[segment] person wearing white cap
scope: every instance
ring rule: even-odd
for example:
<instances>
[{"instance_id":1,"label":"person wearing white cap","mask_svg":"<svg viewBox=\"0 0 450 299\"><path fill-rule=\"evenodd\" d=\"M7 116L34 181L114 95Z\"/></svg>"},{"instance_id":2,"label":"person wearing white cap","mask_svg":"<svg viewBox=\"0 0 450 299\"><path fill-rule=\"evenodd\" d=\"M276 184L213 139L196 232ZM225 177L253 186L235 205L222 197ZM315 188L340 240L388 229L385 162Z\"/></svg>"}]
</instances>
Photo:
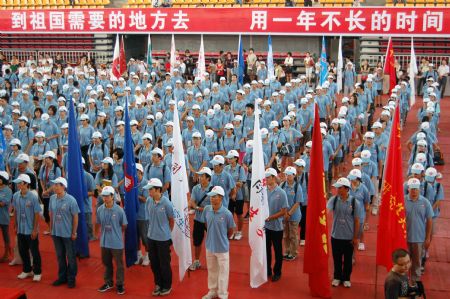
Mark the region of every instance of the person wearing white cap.
<instances>
[{"instance_id":1,"label":"person wearing white cap","mask_svg":"<svg viewBox=\"0 0 450 299\"><path fill-rule=\"evenodd\" d=\"M137 155L139 162L144 167L142 168L146 168L147 165L151 164L152 158L152 142L153 138L151 134L149 133L144 133L142 137L142 146Z\"/></svg>"},{"instance_id":2,"label":"person wearing white cap","mask_svg":"<svg viewBox=\"0 0 450 299\"><path fill-rule=\"evenodd\" d=\"M200 132L194 127L195 121L194 117L190 116L188 116L187 115L186 120L187 127L182 130L182 140L185 147L185 148L189 148L192 144L192 136L194 132Z\"/></svg>"},{"instance_id":3,"label":"person wearing white cap","mask_svg":"<svg viewBox=\"0 0 450 299\"><path fill-rule=\"evenodd\" d=\"M102 168L95 176L95 184L96 186L95 195L97 198L97 202L96 206L97 208L103 204L103 200L101 194L102 191L105 186L111 186L116 189L118 185L118 179L116 174L115 174L113 169L114 161L111 157L107 157L102 160ZM115 198L116 200L116 195Z\"/></svg>"},{"instance_id":4,"label":"person wearing white cap","mask_svg":"<svg viewBox=\"0 0 450 299\"><path fill-rule=\"evenodd\" d=\"M433 214L433 224L432 235L434 234L436 221L440 214L440 211L441 201L444 200L444 188L443 184L437 181L438 178L442 178L442 174L438 173L436 169L434 167L430 167L426 169L425 174L425 181L427 182L432 186L434 191L434 195L432 199L430 201L431 206L432 204Z\"/></svg>"},{"instance_id":5,"label":"person wearing white cap","mask_svg":"<svg viewBox=\"0 0 450 299\"><path fill-rule=\"evenodd\" d=\"M306 161L302 159L298 159L294 162L294 166L296 170L296 175L295 179L301 187L302 193L302 201L300 204L301 217L299 225L301 230L300 233L300 246L305 246L306 226L307 209L308 201L308 193L309 175L306 170Z\"/></svg>"},{"instance_id":6,"label":"person wearing white cap","mask_svg":"<svg viewBox=\"0 0 450 299\"><path fill-rule=\"evenodd\" d=\"M238 163L239 159L239 153L235 150L230 150L225 158L228 160L228 164L225 168L225 171L231 174L235 182L236 186L236 195L235 200L231 199L229 203L228 208L232 214L236 214L237 220L237 231L233 234L231 239L238 240L242 240L243 214L244 201L245 193L245 185L247 178L244 167Z\"/></svg>"},{"instance_id":7,"label":"person wearing white cap","mask_svg":"<svg viewBox=\"0 0 450 299\"><path fill-rule=\"evenodd\" d=\"M98 231L100 231L100 243L102 262L105 268L104 277L104 284L97 290L100 292L105 292L113 288L113 259L116 265L116 289L118 294L121 295L125 293L124 284L124 273L123 252L124 247L123 232L125 230L128 223L125 213L121 207L115 203L115 189L109 185L102 188L101 193L104 203L97 209L96 226Z\"/></svg>"},{"instance_id":8,"label":"person wearing white cap","mask_svg":"<svg viewBox=\"0 0 450 299\"><path fill-rule=\"evenodd\" d=\"M189 168L189 176L188 180L190 189L198 183L198 176L197 172L199 172L202 168L207 166L209 161L209 155L208 151L205 146L202 145L202 137L200 132L194 132L192 136L192 146L187 149L187 161Z\"/></svg>"},{"instance_id":9,"label":"person wearing white cap","mask_svg":"<svg viewBox=\"0 0 450 299\"><path fill-rule=\"evenodd\" d=\"M352 63L348 62L343 73L344 85L344 95L347 96L353 93L353 92L357 77L357 75L354 68Z\"/></svg>"},{"instance_id":10,"label":"person wearing white cap","mask_svg":"<svg viewBox=\"0 0 450 299\"><path fill-rule=\"evenodd\" d=\"M103 139L103 135L98 131L97 131L92 134L91 143L89 144L87 153L89 161L89 170L91 174L94 174L101 170L101 163L103 159L110 156L109 147Z\"/></svg>"},{"instance_id":11,"label":"person wearing white cap","mask_svg":"<svg viewBox=\"0 0 450 299\"><path fill-rule=\"evenodd\" d=\"M283 225L283 218L285 217L288 207L288 201L286 193L277 183L277 178L278 174L276 170L272 168L265 169L265 175L267 186L267 190L269 210L269 216L266 220L265 224L267 260L267 273L270 278L270 275L273 282L278 281L281 277L282 264L283 260L282 243L284 226ZM272 269L272 246L275 254L275 262Z\"/></svg>"},{"instance_id":12,"label":"person wearing white cap","mask_svg":"<svg viewBox=\"0 0 450 299\"><path fill-rule=\"evenodd\" d=\"M171 179L170 174L171 174L169 168L163 162L164 155L162 149L155 147L152 152L151 164L148 164L144 169L144 175L143 179L145 182L150 180L152 178L156 178L160 180L163 184L162 189L165 196L167 196L166 192L169 191Z\"/></svg>"},{"instance_id":13,"label":"person wearing white cap","mask_svg":"<svg viewBox=\"0 0 450 299\"><path fill-rule=\"evenodd\" d=\"M198 173L199 183L193 187L191 195L191 199L189 203L190 208L195 210L193 233L194 255L194 261L189 268L189 270L194 271L201 267L200 261L200 257L202 248L202 244L204 236L206 229L204 221L202 219L202 214L205 207L211 204L210 199L207 193L211 191L213 187L210 184L212 172L209 168L203 167Z\"/></svg>"},{"instance_id":14,"label":"person wearing white cap","mask_svg":"<svg viewBox=\"0 0 450 299\"><path fill-rule=\"evenodd\" d=\"M142 266L149 266L150 262L148 252L147 238L148 226L148 220L145 209L148 195L148 191L143 188L147 182L143 180L144 167L141 163L136 163L137 176L138 182L137 181L138 191L138 198L139 206L137 212L137 224L138 244L137 259L135 263L137 265L142 264ZM143 255L141 250L141 243L145 251Z\"/></svg>"},{"instance_id":15,"label":"person wearing white cap","mask_svg":"<svg viewBox=\"0 0 450 299\"><path fill-rule=\"evenodd\" d=\"M37 194L31 191L30 190L30 177L26 174L20 174L16 179L11 182L15 183L18 191L14 193L12 205L14 207L15 217L15 229L17 233L18 249L23 262L22 271L17 277L20 279L25 279L29 277L33 277L33 281L39 282L42 276L41 259L39 249L38 232L39 234L38 219L41 211L42 211ZM33 265L31 265L30 252L33 258Z\"/></svg>"},{"instance_id":16,"label":"person wearing white cap","mask_svg":"<svg viewBox=\"0 0 450 299\"><path fill-rule=\"evenodd\" d=\"M205 224L207 232L206 241L206 256L208 272L208 293L202 299L224 298L228 298L229 264L229 239L233 233L235 225L232 214L222 202L225 196L225 190L219 186L215 186L207 194L210 198L211 205L206 206L203 211L201 219Z\"/></svg>"},{"instance_id":17,"label":"person wearing white cap","mask_svg":"<svg viewBox=\"0 0 450 299\"><path fill-rule=\"evenodd\" d=\"M284 171L286 177L286 181L282 183L280 187L286 192L288 203L287 213L284 217L284 231L283 235L284 247L284 253L283 257L285 260L292 261L297 257L298 251L297 251L299 243L298 230L300 220L302 216L300 206L304 201L303 193L301 185L296 179L297 172L295 167L291 166L287 166Z\"/></svg>"},{"instance_id":18,"label":"person wearing white cap","mask_svg":"<svg viewBox=\"0 0 450 299\"><path fill-rule=\"evenodd\" d=\"M116 122L116 123L114 131L115 133L113 139L113 149L119 148L123 149L125 140L124 138L125 134L125 122L121 120L120 120Z\"/></svg>"},{"instance_id":19,"label":"person wearing white cap","mask_svg":"<svg viewBox=\"0 0 450 299\"><path fill-rule=\"evenodd\" d=\"M53 282L53 286L58 286L67 283L68 288L74 288L76 283L77 268L76 253L76 246L75 241L77 238L78 216L80 211L76 199L71 195L66 192L67 186L67 182L65 178L61 177L57 177L52 180L54 193L50 198L49 208L51 233L58 263L58 278Z\"/></svg>"},{"instance_id":20,"label":"person wearing white cap","mask_svg":"<svg viewBox=\"0 0 450 299\"><path fill-rule=\"evenodd\" d=\"M356 245L360 226L361 204L349 193L351 186L350 181L344 177L340 177L333 186L337 189L337 195L330 198L327 203L327 209L333 212L333 221L331 233L331 241L334 264L334 272L332 286L337 287L342 282L345 288L351 287L350 277L352 272L352 261L354 249Z\"/></svg>"},{"instance_id":21,"label":"person wearing white cap","mask_svg":"<svg viewBox=\"0 0 450 299\"><path fill-rule=\"evenodd\" d=\"M41 189L41 198L44 205L44 218L47 225L48 226L44 232L44 236L50 234L51 227L50 224L49 206L50 198L54 193L53 190L54 180L62 175L61 170L56 160L56 154L52 151L47 151L43 156L43 162L38 173L38 177Z\"/></svg>"},{"instance_id":22,"label":"person wearing white cap","mask_svg":"<svg viewBox=\"0 0 450 299\"><path fill-rule=\"evenodd\" d=\"M351 181L350 195L356 198L359 202L362 208L360 218L359 239L358 250L363 251L365 250L364 237L364 231L368 229L368 220L366 216L369 211L370 200L370 196L368 188L363 184L362 179L362 174L361 170L357 169L352 169L347 177Z\"/></svg>"},{"instance_id":23,"label":"person wearing white cap","mask_svg":"<svg viewBox=\"0 0 450 299\"><path fill-rule=\"evenodd\" d=\"M146 209L149 221L149 226L147 238L151 267L154 277L155 288L152 294L154 296L161 296L170 294L172 285L172 273L170 265L171 257L170 258L171 233L174 223L173 206L167 197L163 195L163 183L157 178L151 178L143 189L149 189L149 197L146 204Z\"/></svg>"},{"instance_id":24,"label":"person wearing white cap","mask_svg":"<svg viewBox=\"0 0 450 299\"><path fill-rule=\"evenodd\" d=\"M81 122L81 126L79 126L79 136L81 151L82 156L85 160L87 162L86 169L90 169L90 163L88 153L89 147L91 143L92 137L95 131L95 130L90 123L90 120L88 115L83 113L80 117Z\"/></svg>"},{"instance_id":25,"label":"person wearing white cap","mask_svg":"<svg viewBox=\"0 0 450 299\"><path fill-rule=\"evenodd\" d=\"M408 245L408 249L411 255L411 281L413 285L417 285L421 281L422 271L422 264L423 250L427 250L430 246L432 230L432 224L433 210L429 200L421 195L421 181L416 178L410 178L406 183L408 190L405 197L407 241Z\"/></svg>"},{"instance_id":26,"label":"person wearing white cap","mask_svg":"<svg viewBox=\"0 0 450 299\"><path fill-rule=\"evenodd\" d=\"M245 112L245 108L246 102L244 101L244 97L245 93L243 90L239 89L236 92L236 96L235 94L236 99L232 101L231 105L231 109L235 116L236 115L243 115Z\"/></svg>"},{"instance_id":27,"label":"person wearing white cap","mask_svg":"<svg viewBox=\"0 0 450 299\"><path fill-rule=\"evenodd\" d=\"M33 144L34 134L33 129L28 127L28 118L25 116L20 116L18 124L18 128L15 134L20 141L22 146L23 152L24 152L28 154Z\"/></svg>"},{"instance_id":28,"label":"person wearing white cap","mask_svg":"<svg viewBox=\"0 0 450 299\"><path fill-rule=\"evenodd\" d=\"M168 148L164 146L167 142L169 139L173 138L173 127L174 125L172 121L169 121L164 124L165 129L165 133L162 135L162 139L163 150L164 152L168 152Z\"/></svg>"},{"instance_id":29,"label":"person wearing white cap","mask_svg":"<svg viewBox=\"0 0 450 299\"><path fill-rule=\"evenodd\" d=\"M51 120L48 114L44 113L41 117L42 120L40 124L40 130L44 132L46 135L46 141L49 145L51 150L55 152L56 153L58 145L57 143L59 135L59 129L55 122ZM56 103L54 106L57 107Z\"/></svg>"},{"instance_id":30,"label":"person wearing white cap","mask_svg":"<svg viewBox=\"0 0 450 299\"><path fill-rule=\"evenodd\" d=\"M221 186L225 191L224 197L222 202L226 208L229 208L229 204L230 200L236 201L236 183L232 176L228 171L224 171L224 167L225 161L224 157L220 155L215 155L210 162L213 166L213 172L211 180L211 184L214 186Z\"/></svg>"},{"instance_id":31,"label":"person wearing white cap","mask_svg":"<svg viewBox=\"0 0 450 299\"><path fill-rule=\"evenodd\" d=\"M6 167L6 171L11 174L15 171L17 167L17 163L15 161L18 156L22 153L20 140L15 138L12 138L8 145L9 145L9 150L5 148L4 150L5 152L3 160L4 158L4 162ZM6 138L5 136L5 140L8 140Z\"/></svg>"},{"instance_id":32,"label":"person wearing white cap","mask_svg":"<svg viewBox=\"0 0 450 299\"><path fill-rule=\"evenodd\" d=\"M1 229L4 242L4 253L0 259L0 263L8 262L11 255L12 255L12 251L10 239L9 229L10 219L10 215L9 211L12 199L12 191L9 187L9 183L10 175L5 171L0 171L0 229Z\"/></svg>"}]
</instances>

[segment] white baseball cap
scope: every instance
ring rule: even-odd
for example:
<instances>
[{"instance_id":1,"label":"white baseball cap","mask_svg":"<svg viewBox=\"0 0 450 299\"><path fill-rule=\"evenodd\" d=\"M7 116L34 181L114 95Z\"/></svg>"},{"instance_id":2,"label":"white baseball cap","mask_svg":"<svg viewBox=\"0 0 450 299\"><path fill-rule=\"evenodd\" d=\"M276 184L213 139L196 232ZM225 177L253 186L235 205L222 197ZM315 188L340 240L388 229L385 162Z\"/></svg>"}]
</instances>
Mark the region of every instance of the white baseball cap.
<instances>
[{"instance_id":1,"label":"white baseball cap","mask_svg":"<svg viewBox=\"0 0 450 299\"><path fill-rule=\"evenodd\" d=\"M295 168L291 166L289 166L285 168L284 173L288 175L294 175L294 177L297 173Z\"/></svg>"},{"instance_id":2,"label":"white baseball cap","mask_svg":"<svg viewBox=\"0 0 450 299\"><path fill-rule=\"evenodd\" d=\"M346 187L350 188L351 186L350 182L347 178L343 177L340 178L336 181L337 182L332 185L337 188L345 186Z\"/></svg>"},{"instance_id":3,"label":"white baseball cap","mask_svg":"<svg viewBox=\"0 0 450 299\"><path fill-rule=\"evenodd\" d=\"M223 165L225 162L224 157L220 155L215 155L213 159L211 160L211 164L214 165Z\"/></svg>"},{"instance_id":4,"label":"white baseball cap","mask_svg":"<svg viewBox=\"0 0 450 299\"><path fill-rule=\"evenodd\" d=\"M420 174L425 170L423 165L420 163L414 163L411 168L411 173L416 174Z\"/></svg>"},{"instance_id":5,"label":"white baseball cap","mask_svg":"<svg viewBox=\"0 0 450 299\"><path fill-rule=\"evenodd\" d=\"M273 168L267 168L265 171L265 177L275 176L275 178L278 174L277 171Z\"/></svg>"},{"instance_id":6,"label":"white baseball cap","mask_svg":"<svg viewBox=\"0 0 450 299\"><path fill-rule=\"evenodd\" d=\"M157 178L151 178L148 182L143 188L146 189L153 189L151 188L157 187L162 188L163 185L161 181Z\"/></svg>"},{"instance_id":7,"label":"white baseball cap","mask_svg":"<svg viewBox=\"0 0 450 299\"><path fill-rule=\"evenodd\" d=\"M163 153L162 149L158 148L154 148L151 152L153 154L160 155L162 157L164 156Z\"/></svg>"},{"instance_id":8,"label":"white baseball cap","mask_svg":"<svg viewBox=\"0 0 450 299\"><path fill-rule=\"evenodd\" d=\"M307 141L309 142L306 142L305 146L309 148L312 148L312 141Z\"/></svg>"},{"instance_id":9,"label":"white baseball cap","mask_svg":"<svg viewBox=\"0 0 450 299\"><path fill-rule=\"evenodd\" d=\"M201 170L196 173L200 175L204 174L208 174L211 178L212 175L212 172L210 168L206 167L204 167L200 169Z\"/></svg>"},{"instance_id":10,"label":"white baseball cap","mask_svg":"<svg viewBox=\"0 0 450 299\"><path fill-rule=\"evenodd\" d=\"M102 134L99 132L97 131L92 134L92 138L102 138Z\"/></svg>"},{"instance_id":11,"label":"white baseball cap","mask_svg":"<svg viewBox=\"0 0 450 299\"><path fill-rule=\"evenodd\" d=\"M16 164L17 163L29 162L29 156L27 154L21 153L23 154L19 154L15 160Z\"/></svg>"},{"instance_id":12,"label":"white baseball cap","mask_svg":"<svg viewBox=\"0 0 450 299\"><path fill-rule=\"evenodd\" d=\"M360 158L354 158L352 161L352 165L355 166L360 166L362 163L362 159Z\"/></svg>"},{"instance_id":13,"label":"white baseball cap","mask_svg":"<svg viewBox=\"0 0 450 299\"><path fill-rule=\"evenodd\" d=\"M227 159L235 158L239 158L239 153L235 150L230 150L226 156Z\"/></svg>"},{"instance_id":14,"label":"white baseball cap","mask_svg":"<svg viewBox=\"0 0 450 299\"><path fill-rule=\"evenodd\" d=\"M224 189L220 186L214 186L212 190L208 193L206 194L209 196L213 196L218 195L225 196L225 194Z\"/></svg>"},{"instance_id":15,"label":"white baseball cap","mask_svg":"<svg viewBox=\"0 0 450 299\"><path fill-rule=\"evenodd\" d=\"M16 178L18 179L13 180L13 183L19 183L24 182L28 184L32 183L31 182L29 175L25 174L21 174Z\"/></svg>"},{"instance_id":16,"label":"white baseball cap","mask_svg":"<svg viewBox=\"0 0 450 299\"><path fill-rule=\"evenodd\" d=\"M48 151L44 153L43 157L46 158L50 158L55 159L56 157L55 153L52 151Z\"/></svg>"},{"instance_id":17,"label":"white baseball cap","mask_svg":"<svg viewBox=\"0 0 450 299\"><path fill-rule=\"evenodd\" d=\"M142 139L147 139L151 141L152 141L152 135L148 133L145 133L142 137Z\"/></svg>"},{"instance_id":18,"label":"white baseball cap","mask_svg":"<svg viewBox=\"0 0 450 299\"><path fill-rule=\"evenodd\" d=\"M362 174L360 170L358 169L353 169L348 173L350 174L346 177L350 180L353 180L357 178L359 178L359 180L362 176Z\"/></svg>"},{"instance_id":19,"label":"white baseball cap","mask_svg":"<svg viewBox=\"0 0 450 299\"><path fill-rule=\"evenodd\" d=\"M306 166L306 162L302 159L298 159L293 163L297 166L300 167L304 167Z\"/></svg>"},{"instance_id":20,"label":"white baseball cap","mask_svg":"<svg viewBox=\"0 0 450 299\"><path fill-rule=\"evenodd\" d=\"M115 193L115 191L113 187L109 186L105 186L102 190L101 194L102 196L106 196L110 195L113 196Z\"/></svg>"},{"instance_id":21,"label":"white baseball cap","mask_svg":"<svg viewBox=\"0 0 450 299\"><path fill-rule=\"evenodd\" d=\"M58 177L57 179L53 180L52 179L52 183L56 184L60 184L64 186L66 189L67 187L67 181L66 179L62 177Z\"/></svg>"},{"instance_id":22,"label":"white baseball cap","mask_svg":"<svg viewBox=\"0 0 450 299\"><path fill-rule=\"evenodd\" d=\"M139 163L136 163L136 169L141 172L143 173L144 171L143 165Z\"/></svg>"},{"instance_id":23,"label":"white baseball cap","mask_svg":"<svg viewBox=\"0 0 450 299\"><path fill-rule=\"evenodd\" d=\"M192 135L192 138L202 138L201 133L196 131L196 133L195 131Z\"/></svg>"},{"instance_id":24,"label":"white baseball cap","mask_svg":"<svg viewBox=\"0 0 450 299\"><path fill-rule=\"evenodd\" d=\"M5 171L0 171L0 177L1 177L8 181L9 179L9 174Z\"/></svg>"},{"instance_id":25,"label":"white baseball cap","mask_svg":"<svg viewBox=\"0 0 450 299\"><path fill-rule=\"evenodd\" d=\"M112 166L114 163L113 159L111 157L107 157L103 159L102 162L102 163L109 164Z\"/></svg>"},{"instance_id":26,"label":"white baseball cap","mask_svg":"<svg viewBox=\"0 0 450 299\"><path fill-rule=\"evenodd\" d=\"M225 125L225 129L231 129L229 130L234 129L234 125L232 123L228 123Z\"/></svg>"},{"instance_id":27,"label":"white baseball cap","mask_svg":"<svg viewBox=\"0 0 450 299\"><path fill-rule=\"evenodd\" d=\"M416 178L410 178L407 183L409 189L420 189L420 184L421 186L420 180Z\"/></svg>"}]
</instances>

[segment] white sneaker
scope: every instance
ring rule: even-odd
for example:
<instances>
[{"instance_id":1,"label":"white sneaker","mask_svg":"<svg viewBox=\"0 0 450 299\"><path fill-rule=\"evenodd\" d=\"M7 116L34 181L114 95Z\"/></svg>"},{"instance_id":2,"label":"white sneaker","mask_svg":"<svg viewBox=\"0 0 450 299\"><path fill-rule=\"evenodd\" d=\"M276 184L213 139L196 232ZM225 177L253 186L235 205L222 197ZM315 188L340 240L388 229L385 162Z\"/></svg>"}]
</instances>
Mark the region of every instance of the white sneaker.
<instances>
[{"instance_id":1,"label":"white sneaker","mask_svg":"<svg viewBox=\"0 0 450 299\"><path fill-rule=\"evenodd\" d=\"M201 266L201 264L199 260L195 260L191 265L189 268L190 271L194 271L200 268Z\"/></svg>"},{"instance_id":2,"label":"white sneaker","mask_svg":"<svg viewBox=\"0 0 450 299\"><path fill-rule=\"evenodd\" d=\"M141 262L142 257L142 253L139 249L139 251L137 251L137 261L136 259L135 265L139 265Z\"/></svg>"},{"instance_id":3,"label":"white sneaker","mask_svg":"<svg viewBox=\"0 0 450 299\"><path fill-rule=\"evenodd\" d=\"M38 282L42 280L41 279L42 275L40 273L39 275L35 275L33 276L33 280L34 282Z\"/></svg>"},{"instance_id":4,"label":"white sneaker","mask_svg":"<svg viewBox=\"0 0 450 299\"><path fill-rule=\"evenodd\" d=\"M305 246L305 240L300 240L300 246Z\"/></svg>"},{"instance_id":5,"label":"white sneaker","mask_svg":"<svg viewBox=\"0 0 450 299\"><path fill-rule=\"evenodd\" d=\"M217 298L217 294L215 293L213 293L209 292L209 293L203 296L202 299L212 299Z\"/></svg>"},{"instance_id":6,"label":"white sneaker","mask_svg":"<svg viewBox=\"0 0 450 299\"><path fill-rule=\"evenodd\" d=\"M22 262L16 259L13 259L9 264L9 266L19 265L23 263Z\"/></svg>"},{"instance_id":7,"label":"white sneaker","mask_svg":"<svg viewBox=\"0 0 450 299\"><path fill-rule=\"evenodd\" d=\"M234 237L235 240L241 240L242 238L242 232L241 231L237 231Z\"/></svg>"},{"instance_id":8,"label":"white sneaker","mask_svg":"<svg viewBox=\"0 0 450 299\"><path fill-rule=\"evenodd\" d=\"M150 261L149 258L148 253L144 255L143 258L142 262L142 266L148 266L150 265Z\"/></svg>"},{"instance_id":9,"label":"white sneaker","mask_svg":"<svg viewBox=\"0 0 450 299\"><path fill-rule=\"evenodd\" d=\"M19 279L25 279L29 277L32 277L33 276L33 272L27 272L29 273L24 272L20 273L17 277Z\"/></svg>"},{"instance_id":10,"label":"white sneaker","mask_svg":"<svg viewBox=\"0 0 450 299\"><path fill-rule=\"evenodd\" d=\"M333 279L331 285L334 287L338 287L340 284L340 280L336 279Z\"/></svg>"},{"instance_id":11,"label":"white sneaker","mask_svg":"<svg viewBox=\"0 0 450 299\"><path fill-rule=\"evenodd\" d=\"M235 233L233 233L229 238L229 240L233 240L235 237Z\"/></svg>"},{"instance_id":12,"label":"white sneaker","mask_svg":"<svg viewBox=\"0 0 450 299\"><path fill-rule=\"evenodd\" d=\"M343 287L350 288L351 286L351 282L349 281L344 281L343 285L345 286Z\"/></svg>"},{"instance_id":13,"label":"white sneaker","mask_svg":"<svg viewBox=\"0 0 450 299\"><path fill-rule=\"evenodd\" d=\"M361 242L360 244L359 242L358 249L360 251L365 251L365 244Z\"/></svg>"},{"instance_id":14,"label":"white sneaker","mask_svg":"<svg viewBox=\"0 0 450 299\"><path fill-rule=\"evenodd\" d=\"M377 215L378 213L378 207L375 207L375 205L372 209L372 215Z\"/></svg>"}]
</instances>

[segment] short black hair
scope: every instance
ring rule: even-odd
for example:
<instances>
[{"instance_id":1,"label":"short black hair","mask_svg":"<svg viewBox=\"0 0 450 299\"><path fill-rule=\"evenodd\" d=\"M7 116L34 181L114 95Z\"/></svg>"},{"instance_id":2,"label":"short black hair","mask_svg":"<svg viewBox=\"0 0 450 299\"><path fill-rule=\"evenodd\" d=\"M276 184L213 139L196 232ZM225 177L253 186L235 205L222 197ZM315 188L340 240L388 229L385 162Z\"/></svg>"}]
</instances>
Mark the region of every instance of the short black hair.
<instances>
[{"instance_id":1,"label":"short black hair","mask_svg":"<svg viewBox=\"0 0 450 299\"><path fill-rule=\"evenodd\" d=\"M392 254L392 262L395 264L397 264L398 259L405 257L409 255L409 252L406 250L402 248L397 248L399 249L394 250Z\"/></svg>"},{"instance_id":2,"label":"short black hair","mask_svg":"<svg viewBox=\"0 0 450 299\"><path fill-rule=\"evenodd\" d=\"M254 110L254 104L252 103L247 103L246 106L246 108L252 108L250 109Z\"/></svg>"}]
</instances>

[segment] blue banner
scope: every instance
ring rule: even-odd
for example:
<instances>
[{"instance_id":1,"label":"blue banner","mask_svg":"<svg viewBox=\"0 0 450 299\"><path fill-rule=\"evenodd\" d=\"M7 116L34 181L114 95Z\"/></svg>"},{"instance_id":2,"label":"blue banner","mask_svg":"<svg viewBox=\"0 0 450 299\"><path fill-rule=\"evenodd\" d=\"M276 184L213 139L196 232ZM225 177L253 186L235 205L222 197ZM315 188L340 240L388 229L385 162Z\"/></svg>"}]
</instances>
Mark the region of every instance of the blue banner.
<instances>
[{"instance_id":1,"label":"blue banner","mask_svg":"<svg viewBox=\"0 0 450 299\"><path fill-rule=\"evenodd\" d=\"M84 206L85 200L88 196L87 189L85 185L80 145L78 137L77 124L72 100L70 97L69 102L69 118L68 147L67 158L68 164L66 173L68 185L67 189L67 193L73 196L76 200L80 211L77 231L76 248L77 255L81 257L89 257L89 252L87 228L85 216L85 210Z\"/></svg>"},{"instance_id":2,"label":"blue banner","mask_svg":"<svg viewBox=\"0 0 450 299\"><path fill-rule=\"evenodd\" d=\"M321 85L327 80L328 72L328 68L327 59L326 48L325 39L323 36L322 43L322 47L320 61L320 85Z\"/></svg>"},{"instance_id":3,"label":"blue banner","mask_svg":"<svg viewBox=\"0 0 450 299\"><path fill-rule=\"evenodd\" d=\"M124 202L125 212L128 223L125 233L125 255L127 268L134 265L137 260L138 239L137 238L137 213L139 204L138 201L138 194L137 183L138 185L137 173L134 154L133 142L132 138L128 108L128 96L125 103L125 114L124 118L125 124L125 131L124 142L125 146L124 151L124 175L125 197Z\"/></svg>"},{"instance_id":4,"label":"blue banner","mask_svg":"<svg viewBox=\"0 0 450 299\"><path fill-rule=\"evenodd\" d=\"M242 37L243 36L239 35L239 39L238 58L238 66L239 70L238 77L238 82L241 84L239 85L243 85L244 80L245 68L245 62L244 58L242 41Z\"/></svg>"}]
</instances>

